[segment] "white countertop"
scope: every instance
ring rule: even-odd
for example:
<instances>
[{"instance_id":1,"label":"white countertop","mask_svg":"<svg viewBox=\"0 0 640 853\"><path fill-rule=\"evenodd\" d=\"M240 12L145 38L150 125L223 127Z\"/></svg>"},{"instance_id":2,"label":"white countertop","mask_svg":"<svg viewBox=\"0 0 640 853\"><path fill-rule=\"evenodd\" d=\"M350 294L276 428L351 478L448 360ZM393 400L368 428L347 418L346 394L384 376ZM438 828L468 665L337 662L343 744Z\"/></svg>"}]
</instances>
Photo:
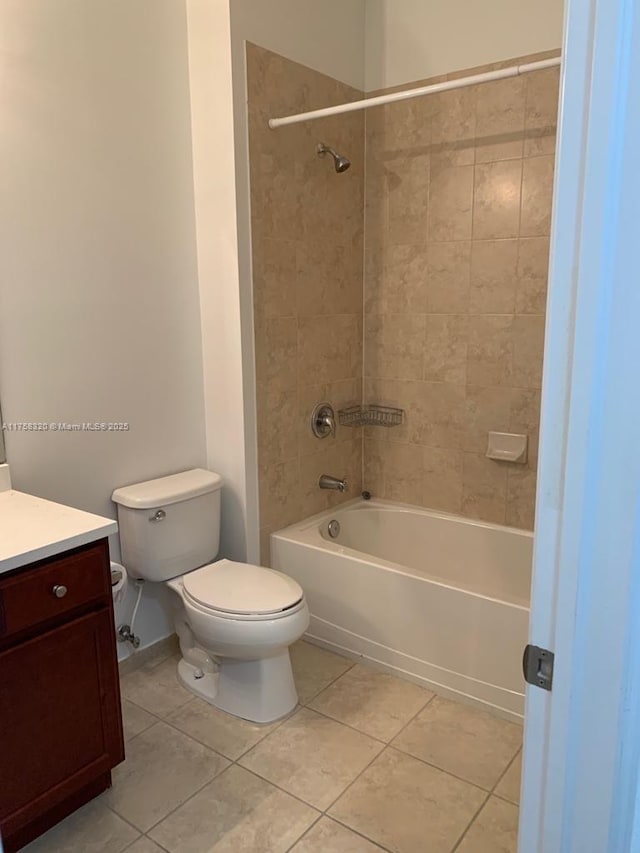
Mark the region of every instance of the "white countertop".
<instances>
[{"instance_id":1,"label":"white countertop","mask_svg":"<svg viewBox=\"0 0 640 853\"><path fill-rule=\"evenodd\" d=\"M117 524L113 519L109 519L13 490L0 491L0 574L103 538L117 531Z\"/></svg>"}]
</instances>

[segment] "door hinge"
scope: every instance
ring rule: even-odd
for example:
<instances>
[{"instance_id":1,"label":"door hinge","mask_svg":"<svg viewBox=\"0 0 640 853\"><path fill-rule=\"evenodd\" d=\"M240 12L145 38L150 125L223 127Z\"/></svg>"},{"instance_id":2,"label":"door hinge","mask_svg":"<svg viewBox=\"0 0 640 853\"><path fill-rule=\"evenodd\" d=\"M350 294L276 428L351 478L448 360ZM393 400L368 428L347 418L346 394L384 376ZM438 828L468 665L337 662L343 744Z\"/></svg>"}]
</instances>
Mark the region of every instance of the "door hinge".
<instances>
[{"instance_id":1,"label":"door hinge","mask_svg":"<svg viewBox=\"0 0 640 853\"><path fill-rule=\"evenodd\" d=\"M548 650L532 645L527 645L524 651L523 660L523 671L526 682L530 684L541 688L550 691L552 690L554 667L554 653Z\"/></svg>"}]
</instances>

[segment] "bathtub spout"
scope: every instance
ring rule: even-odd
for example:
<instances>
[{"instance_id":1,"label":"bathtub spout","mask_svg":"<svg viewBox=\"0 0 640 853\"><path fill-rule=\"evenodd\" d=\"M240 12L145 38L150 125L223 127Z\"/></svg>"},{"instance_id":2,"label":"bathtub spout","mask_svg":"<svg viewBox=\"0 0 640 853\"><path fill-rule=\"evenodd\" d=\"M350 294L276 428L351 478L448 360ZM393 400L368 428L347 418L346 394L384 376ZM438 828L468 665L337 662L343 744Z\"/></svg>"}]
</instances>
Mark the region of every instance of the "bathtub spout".
<instances>
[{"instance_id":1,"label":"bathtub spout","mask_svg":"<svg viewBox=\"0 0 640 853\"><path fill-rule=\"evenodd\" d=\"M339 479L330 475L324 474L320 476L318 483L320 489L335 490L339 491L343 493L347 491L348 487L348 483L346 479Z\"/></svg>"}]
</instances>

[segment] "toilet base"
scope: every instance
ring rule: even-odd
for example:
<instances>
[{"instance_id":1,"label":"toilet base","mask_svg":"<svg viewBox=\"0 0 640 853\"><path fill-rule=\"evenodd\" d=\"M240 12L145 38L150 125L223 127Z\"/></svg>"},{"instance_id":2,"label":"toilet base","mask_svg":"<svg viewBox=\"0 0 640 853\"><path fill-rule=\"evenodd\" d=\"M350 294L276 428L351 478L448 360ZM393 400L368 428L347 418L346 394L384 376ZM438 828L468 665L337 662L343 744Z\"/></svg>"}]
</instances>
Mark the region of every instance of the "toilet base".
<instances>
[{"instance_id":1,"label":"toilet base","mask_svg":"<svg viewBox=\"0 0 640 853\"><path fill-rule=\"evenodd\" d=\"M197 696L223 711L237 717L261 724L270 723L287 715L295 708L298 698L294 682L289 652L287 648L276 655L258 660L240 660L225 658L219 660L218 672L205 672L201 678L195 676L203 672L182 658L178 665L178 677L183 686Z\"/></svg>"}]
</instances>

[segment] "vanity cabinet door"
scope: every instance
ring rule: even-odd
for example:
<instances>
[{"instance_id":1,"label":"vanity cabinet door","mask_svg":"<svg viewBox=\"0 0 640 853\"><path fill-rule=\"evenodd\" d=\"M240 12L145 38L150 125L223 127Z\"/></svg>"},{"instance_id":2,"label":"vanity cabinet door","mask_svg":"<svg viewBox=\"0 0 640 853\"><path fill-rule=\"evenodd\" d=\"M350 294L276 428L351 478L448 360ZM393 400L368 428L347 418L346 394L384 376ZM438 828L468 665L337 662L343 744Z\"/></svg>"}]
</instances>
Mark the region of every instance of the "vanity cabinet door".
<instances>
[{"instance_id":1,"label":"vanity cabinet door","mask_svg":"<svg viewBox=\"0 0 640 853\"><path fill-rule=\"evenodd\" d=\"M113 633L111 608L104 607L0 653L0 828L4 836L11 836L48 810L53 809L76 791L124 759L119 703L119 688L113 650Z\"/></svg>"}]
</instances>

